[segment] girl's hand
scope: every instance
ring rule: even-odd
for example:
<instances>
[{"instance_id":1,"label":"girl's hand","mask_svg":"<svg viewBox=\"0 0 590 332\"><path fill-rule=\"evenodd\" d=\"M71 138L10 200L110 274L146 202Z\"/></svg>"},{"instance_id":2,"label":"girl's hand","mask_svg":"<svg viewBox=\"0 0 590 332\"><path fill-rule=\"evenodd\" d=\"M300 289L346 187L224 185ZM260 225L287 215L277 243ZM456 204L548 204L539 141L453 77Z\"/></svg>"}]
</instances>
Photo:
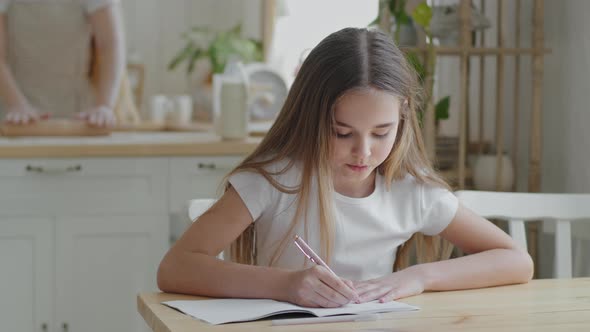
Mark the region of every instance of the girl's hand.
<instances>
[{"instance_id":1,"label":"girl's hand","mask_svg":"<svg viewBox=\"0 0 590 332\"><path fill-rule=\"evenodd\" d=\"M425 284L423 276L416 268L411 267L404 270L382 277L370 280L354 282L354 287L359 295L362 303L377 300L380 302L387 302L402 298L420 294L425 290Z\"/></svg>"},{"instance_id":2,"label":"girl's hand","mask_svg":"<svg viewBox=\"0 0 590 332\"><path fill-rule=\"evenodd\" d=\"M332 308L341 306L358 300L357 296L352 288L352 282L335 276L322 266L316 265L308 269L292 272L287 281L287 301L301 306L310 307L325 307Z\"/></svg>"},{"instance_id":3,"label":"girl's hand","mask_svg":"<svg viewBox=\"0 0 590 332\"><path fill-rule=\"evenodd\" d=\"M106 106L102 105L100 106L96 106L87 111L78 113L76 114L76 118L86 121L89 126L94 127L105 127L109 128L113 127L116 123L116 118L113 109Z\"/></svg>"}]
</instances>

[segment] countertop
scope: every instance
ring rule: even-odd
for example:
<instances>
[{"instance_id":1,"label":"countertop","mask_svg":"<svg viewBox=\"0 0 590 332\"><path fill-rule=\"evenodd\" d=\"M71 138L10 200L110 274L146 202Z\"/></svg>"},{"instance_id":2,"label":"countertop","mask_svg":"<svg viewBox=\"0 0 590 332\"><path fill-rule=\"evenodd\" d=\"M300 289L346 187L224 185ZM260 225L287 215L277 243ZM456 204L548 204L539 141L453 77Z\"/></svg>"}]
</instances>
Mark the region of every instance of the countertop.
<instances>
[{"instance_id":1,"label":"countertop","mask_svg":"<svg viewBox=\"0 0 590 332\"><path fill-rule=\"evenodd\" d=\"M262 139L261 137L249 137L245 140L235 141L225 141L211 132L155 132L114 132L108 136L82 137L4 137L0 136L0 158L54 158L77 157L132 157L155 156L196 156L203 155L212 156L235 155L244 155L252 152Z\"/></svg>"}]
</instances>

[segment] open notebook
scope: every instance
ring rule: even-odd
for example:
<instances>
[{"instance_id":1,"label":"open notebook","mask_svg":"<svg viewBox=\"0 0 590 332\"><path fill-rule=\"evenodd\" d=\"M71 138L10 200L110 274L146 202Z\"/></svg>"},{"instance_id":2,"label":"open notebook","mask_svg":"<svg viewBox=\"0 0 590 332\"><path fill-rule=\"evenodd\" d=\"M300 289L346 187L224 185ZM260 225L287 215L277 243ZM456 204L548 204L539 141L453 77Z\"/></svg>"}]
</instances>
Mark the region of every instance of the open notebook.
<instances>
[{"instance_id":1,"label":"open notebook","mask_svg":"<svg viewBox=\"0 0 590 332\"><path fill-rule=\"evenodd\" d=\"M161 302L163 304L176 309L186 314L214 325L235 322L242 322L255 320L281 314L292 313L310 314L320 317L348 314L380 313L389 312L419 310L419 308L414 306L394 301L385 303L380 303L376 301L372 302L357 304L350 304L337 308L313 308L303 307L288 303L265 299L216 299L212 300L176 301Z\"/></svg>"}]
</instances>

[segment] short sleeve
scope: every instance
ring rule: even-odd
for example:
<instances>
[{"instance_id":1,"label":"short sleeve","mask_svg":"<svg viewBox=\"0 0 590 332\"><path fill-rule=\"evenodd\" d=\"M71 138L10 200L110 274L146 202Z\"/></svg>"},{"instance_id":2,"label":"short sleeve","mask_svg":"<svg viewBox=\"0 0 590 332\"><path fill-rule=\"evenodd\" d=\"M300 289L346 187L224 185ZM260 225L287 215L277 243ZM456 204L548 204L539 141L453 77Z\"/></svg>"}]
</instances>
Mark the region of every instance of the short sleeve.
<instances>
[{"instance_id":1,"label":"short sleeve","mask_svg":"<svg viewBox=\"0 0 590 332\"><path fill-rule=\"evenodd\" d=\"M0 13L6 13L9 7L13 0L0 0Z\"/></svg>"},{"instance_id":2,"label":"short sleeve","mask_svg":"<svg viewBox=\"0 0 590 332\"><path fill-rule=\"evenodd\" d=\"M420 231L424 234L430 236L436 235L443 231L450 223L453 219L458 209L458 198L451 192L444 188L426 184L422 186L421 204L422 226Z\"/></svg>"},{"instance_id":3,"label":"short sleeve","mask_svg":"<svg viewBox=\"0 0 590 332\"><path fill-rule=\"evenodd\" d=\"M261 174L253 172L239 172L229 177L229 182L239 195L249 211L254 221L256 221L271 204L276 194L276 189Z\"/></svg>"},{"instance_id":4,"label":"short sleeve","mask_svg":"<svg viewBox=\"0 0 590 332\"><path fill-rule=\"evenodd\" d=\"M114 4L118 4L120 0L84 0L84 4L86 13L90 14L99 9L108 5Z\"/></svg>"}]
</instances>

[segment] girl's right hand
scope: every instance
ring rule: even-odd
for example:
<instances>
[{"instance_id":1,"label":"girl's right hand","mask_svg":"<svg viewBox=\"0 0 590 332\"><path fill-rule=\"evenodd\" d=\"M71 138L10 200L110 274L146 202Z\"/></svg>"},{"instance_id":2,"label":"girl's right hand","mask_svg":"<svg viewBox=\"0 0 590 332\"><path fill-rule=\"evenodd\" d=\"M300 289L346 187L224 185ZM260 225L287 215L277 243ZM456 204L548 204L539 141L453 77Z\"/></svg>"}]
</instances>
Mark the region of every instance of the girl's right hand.
<instances>
[{"instance_id":1,"label":"girl's right hand","mask_svg":"<svg viewBox=\"0 0 590 332\"><path fill-rule=\"evenodd\" d=\"M322 307L331 308L340 307L351 302L355 302L359 301L358 296L352 287L352 282L335 276L319 264L305 270L293 271L287 281L287 301L301 306L310 307Z\"/></svg>"},{"instance_id":2,"label":"girl's right hand","mask_svg":"<svg viewBox=\"0 0 590 332\"><path fill-rule=\"evenodd\" d=\"M39 115L39 113L33 106L27 105L23 105L25 106L15 107L10 109L6 115L4 122L6 123L18 125L24 125L35 122L41 119L46 119L50 116L47 114Z\"/></svg>"}]
</instances>

